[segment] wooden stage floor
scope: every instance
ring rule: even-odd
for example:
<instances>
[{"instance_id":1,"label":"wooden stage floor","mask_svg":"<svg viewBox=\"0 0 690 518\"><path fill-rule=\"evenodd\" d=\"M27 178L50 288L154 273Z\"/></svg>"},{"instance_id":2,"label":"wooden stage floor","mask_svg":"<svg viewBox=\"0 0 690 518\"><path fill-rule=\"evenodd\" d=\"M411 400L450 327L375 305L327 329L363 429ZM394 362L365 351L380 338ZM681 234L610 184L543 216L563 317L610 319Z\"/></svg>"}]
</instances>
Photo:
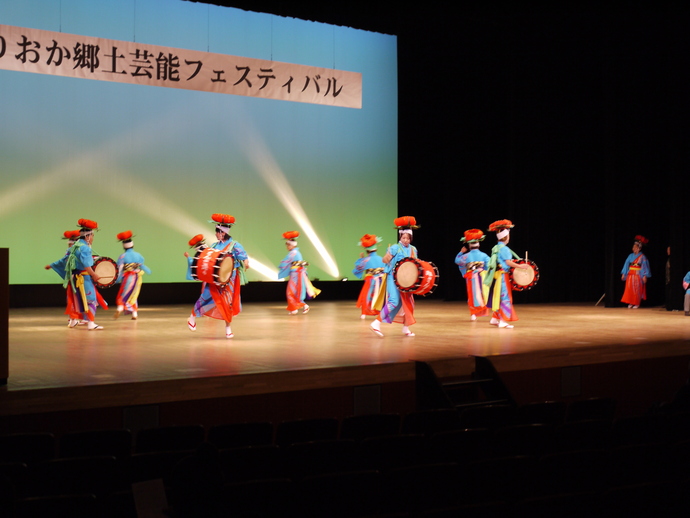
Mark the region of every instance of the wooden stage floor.
<instances>
[{"instance_id":1,"label":"wooden stage floor","mask_svg":"<svg viewBox=\"0 0 690 518\"><path fill-rule=\"evenodd\" d=\"M49 390L67 390L53 408L68 410L76 398L70 396L80 390L82 402L87 396L105 405L137 405L181 398L244 395L350 385L400 381L414 376L413 360L436 361L455 359L471 371L471 356L488 356L505 371L686 355L690 353L690 319L681 312L668 312L661 308L607 308L590 304L516 305L520 319L512 330L490 326L486 317L471 323L465 302L447 302L421 299L417 301L415 337L402 337L400 325L383 325L384 339L369 331L372 316L362 321L352 302L314 301L310 313L288 316L282 303L248 303L233 323L234 339L225 339L223 322L200 318L196 332L189 331L185 322L191 306L142 307L135 322L125 315L114 321L112 311L99 311L97 321L106 329L89 332L83 325L70 330L60 308L11 309L9 329L9 377L7 386L0 389L0 415L37 411Z\"/></svg>"}]
</instances>

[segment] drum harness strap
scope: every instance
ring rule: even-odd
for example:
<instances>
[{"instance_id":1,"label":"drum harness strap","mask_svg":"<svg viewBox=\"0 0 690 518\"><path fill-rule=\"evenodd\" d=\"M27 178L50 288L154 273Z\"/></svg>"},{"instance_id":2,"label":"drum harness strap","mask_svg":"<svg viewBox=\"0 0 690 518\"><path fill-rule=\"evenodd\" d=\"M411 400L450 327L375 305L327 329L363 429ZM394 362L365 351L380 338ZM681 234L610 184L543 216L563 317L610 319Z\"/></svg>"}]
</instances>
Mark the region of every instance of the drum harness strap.
<instances>
[{"instance_id":1,"label":"drum harness strap","mask_svg":"<svg viewBox=\"0 0 690 518\"><path fill-rule=\"evenodd\" d=\"M246 278L244 265L242 261L238 260L238 266L235 267L238 272L240 280L240 285L244 285L248 283ZM236 258L232 254L236 243L233 239L222 251L229 254L234 262Z\"/></svg>"},{"instance_id":2,"label":"drum harness strap","mask_svg":"<svg viewBox=\"0 0 690 518\"><path fill-rule=\"evenodd\" d=\"M410 244L409 246L410 250L410 256L408 257L415 258L416 258L416 248L414 247ZM401 244L397 243L398 250L395 255L397 257L398 253L403 252L403 248ZM396 263L394 264L388 263L388 266L390 266L389 273L393 272Z\"/></svg>"},{"instance_id":3,"label":"drum harness strap","mask_svg":"<svg viewBox=\"0 0 690 518\"><path fill-rule=\"evenodd\" d=\"M484 280L484 284L490 285L494 279L498 279L502 273L506 273L502 269L498 267L498 252L501 246L507 246L504 244L498 244L493 247L492 252L489 263L487 274ZM520 257L511 249L509 249L514 259L520 260Z\"/></svg>"},{"instance_id":4,"label":"drum harness strap","mask_svg":"<svg viewBox=\"0 0 690 518\"><path fill-rule=\"evenodd\" d=\"M71 248L65 264L65 277L63 280L63 288L66 288L68 284L71 284L73 291L77 292L77 287L74 282L74 276L76 268L76 253L80 247L84 245L82 241L78 240ZM77 272L77 275L82 275L86 272ZM81 282L83 286L83 278Z\"/></svg>"}]
</instances>

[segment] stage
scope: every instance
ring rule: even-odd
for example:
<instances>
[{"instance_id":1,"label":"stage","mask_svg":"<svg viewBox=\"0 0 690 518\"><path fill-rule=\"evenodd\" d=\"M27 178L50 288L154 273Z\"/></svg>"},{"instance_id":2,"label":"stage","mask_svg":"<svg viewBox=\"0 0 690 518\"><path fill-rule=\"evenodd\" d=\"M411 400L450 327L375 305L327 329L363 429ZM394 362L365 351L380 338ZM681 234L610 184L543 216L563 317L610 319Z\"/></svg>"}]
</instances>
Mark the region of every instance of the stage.
<instances>
[{"instance_id":1,"label":"stage","mask_svg":"<svg viewBox=\"0 0 690 518\"><path fill-rule=\"evenodd\" d=\"M400 325L383 325L384 338L377 337L369 328L372 316L362 320L352 302L314 300L309 314L288 315L282 303L247 303L232 324L235 338L226 340L222 321L199 319L194 333L185 324L191 305L141 307L137 321L125 315L113 320L113 311L99 311L96 321L105 329L90 332L83 325L70 330L60 308L26 308L9 310L9 379L0 392L0 416L16 420L21 416L102 409L128 409L150 405L186 404L186 408L201 408L203 401L287 394L346 393L346 400L357 387L396 387L395 398L381 388L372 411L398 410L395 401L414 399L415 361L431 362L439 376L469 376L474 368L474 356L489 357L517 397L524 400L599 395L609 387L615 397L634 396L635 388L645 392L650 400L669 397L687 379L690 354L690 317L660 308L607 308L590 304L515 305L519 318L514 329L502 329L489 325L487 317L471 323L466 303L417 299L415 337L402 337ZM244 420L262 417L256 407ZM366 398L355 405L366 406L373 396L367 393ZM609 379L594 383L595 372ZM342 412L351 412L352 401L347 401ZM414 408L414 401L403 404L403 410ZM649 403L637 400L638 408Z\"/></svg>"}]
</instances>

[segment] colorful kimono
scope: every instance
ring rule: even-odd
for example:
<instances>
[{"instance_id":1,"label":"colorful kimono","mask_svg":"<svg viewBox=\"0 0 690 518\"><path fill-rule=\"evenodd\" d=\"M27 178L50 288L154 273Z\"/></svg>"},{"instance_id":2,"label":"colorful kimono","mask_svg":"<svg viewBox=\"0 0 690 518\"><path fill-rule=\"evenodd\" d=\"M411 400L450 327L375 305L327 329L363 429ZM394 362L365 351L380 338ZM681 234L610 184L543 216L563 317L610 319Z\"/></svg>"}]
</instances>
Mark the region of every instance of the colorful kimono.
<instances>
[{"instance_id":1,"label":"colorful kimono","mask_svg":"<svg viewBox=\"0 0 690 518\"><path fill-rule=\"evenodd\" d=\"M305 307L305 299L309 300L315 298L321 291L313 286L308 277L307 268L307 264L303 259L298 247L291 249L278 266L279 271L278 278L288 278L286 291L287 305L287 310L291 312Z\"/></svg>"},{"instance_id":2,"label":"colorful kimono","mask_svg":"<svg viewBox=\"0 0 690 518\"><path fill-rule=\"evenodd\" d=\"M71 320L79 320L82 318L82 314L78 312L74 305L74 298L71 292L71 287L66 287L66 306L65 313L69 318ZM65 255L60 259L50 264L50 267L64 280L66 273L65 269L68 257L70 253L70 249L67 249Z\"/></svg>"},{"instance_id":3,"label":"colorful kimono","mask_svg":"<svg viewBox=\"0 0 690 518\"><path fill-rule=\"evenodd\" d=\"M374 303L382 287L384 276L384 269L385 265L381 257L374 250L356 261L353 273L358 279L364 278L364 283L357 302L357 307L361 308L362 315L376 315L380 312L374 308Z\"/></svg>"},{"instance_id":4,"label":"colorful kimono","mask_svg":"<svg viewBox=\"0 0 690 518\"><path fill-rule=\"evenodd\" d=\"M388 323L401 323L406 326L410 326L415 324L414 311L414 296L410 293L400 292L394 280L394 273L395 267L399 261L407 257L417 258L417 249L411 245L405 247L401 242L388 248L387 253L391 254L392 258L385 268L386 277L385 282L385 287L386 299L378 318L383 322Z\"/></svg>"},{"instance_id":5,"label":"colorful kimono","mask_svg":"<svg viewBox=\"0 0 690 518\"><path fill-rule=\"evenodd\" d=\"M94 263L91 247L81 238L69 250L64 267L63 285L67 290L69 301L67 305L73 307L75 312L80 314L82 319L94 322L96 309L99 305L107 310L107 304L96 289L91 276L84 270L88 267L93 267Z\"/></svg>"},{"instance_id":6,"label":"colorful kimono","mask_svg":"<svg viewBox=\"0 0 690 518\"><path fill-rule=\"evenodd\" d=\"M487 298L487 306L492 312L492 317L507 322L519 320L513 307L512 292L512 287L509 281L510 266L507 265L506 261L519 258L508 246L501 242L493 247L489 264L489 268L483 284L490 286Z\"/></svg>"},{"instance_id":7,"label":"colorful kimono","mask_svg":"<svg viewBox=\"0 0 690 518\"><path fill-rule=\"evenodd\" d=\"M194 305L193 312L196 317L205 316L230 322L241 310L240 287L244 269L243 263L248 257L241 244L230 239L214 243L211 248L227 251L233 257L234 265L232 273L227 283L222 286L204 282L201 295ZM188 260L187 278L191 280L191 265L193 260L190 256Z\"/></svg>"},{"instance_id":8,"label":"colorful kimono","mask_svg":"<svg viewBox=\"0 0 690 518\"><path fill-rule=\"evenodd\" d=\"M469 308L471 315L479 316L488 316L488 309L486 306L486 298L488 290L484 283L489 265L489 256L478 249L473 249L466 253L459 253L456 257L455 262L458 266L460 271L466 282Z\"/></svg>"},{"instance_id":9,"label":"colorful kimono","mask_svg":"<svg viewBox=\"0 0 690 518\"><path fill-rule=\"evenodd\" d=\"M144 273L151 274L150 270L144 263L144 257L133 249L129 248L117 259L118 273L117 282L122 283L116 297L117 306L124 306L125 311L132 312L137 311L138 307L138 297L142 283L142 278Z\"/></svg>"},{"instance_id":10,"label":"colorful kimono","mask_svg":"<svg viewBox=\"0 0 690 518\"><path fill-rule=\"evenodd\" d=\"M625 290L621 302L629 305L636 306L640 305L641 300L646 300L646 285L643 281L643 277L650 278L651 274L649 264L645 255L641 253L631 253L626 260L621 273L624 277L625 283Z\"/></svg>"}]
</instances>

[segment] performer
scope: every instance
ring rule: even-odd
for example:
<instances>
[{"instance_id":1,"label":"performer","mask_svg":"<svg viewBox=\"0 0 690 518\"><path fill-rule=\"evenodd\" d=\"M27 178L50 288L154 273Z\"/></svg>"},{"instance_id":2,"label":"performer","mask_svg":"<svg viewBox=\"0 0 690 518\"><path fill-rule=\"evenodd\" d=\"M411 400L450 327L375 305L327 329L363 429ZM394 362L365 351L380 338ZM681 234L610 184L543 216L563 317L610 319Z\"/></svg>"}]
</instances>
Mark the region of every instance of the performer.
<instances>
[{"instance_id":1,"label":"performer","mask_svg":"<svg viewBox=\"0 0 690 518\"><path fill-rule=\"evenodd\" d=\"M642 299L646 301L646 285L647 279L651 277L651 273L648 261L646 257L641 251L643 246L648 243L648 239L641 235L637 235L633 245L632 252L625 261L624 266L621 272L622 276L621 278L625 283L625 289L621 302L628 304L629 309L638 309Z\"/></svg>"},{"instance_id":2,"label":"performer","mask_svg":"<svg viewBox=\"0 0 690 518\"><path fill-rule=\"evenodd\" d=\"M477 317L488 316L488 309L486 306L486 291L484 287L484 281L489 264L489 256L479 250L480 242L484 240L485 236L481 230L477 229L472 229L464 232L464 236L460 241L466 244L456 256L455 262L458 266L462 276L466 279L467 295L471 321L476 321Z\"/></svg>"},{"instance_id":3,"label":"performer","mask_svg":"<svg viewBox=\"0 0 690 518\"><path fill-rule=\"evenodd\" d=\"M493 247L488 270L483 283L489 287L487 299L487 306L492 312L491 325L496 325L500 328L512 329L514 326L508 322L518 321L518 318L513 307L512 292L512 287L509 281L510 268L529 268L529 264L518 264L512 259L519 259L518 255L513 252L507 245L510 239L510 231L514 226L510 220L497 220L489 226L489 232L495 232L499 243Z\"/></svg>"},{"instance_id":4,"label":"performer","mask_svg":"<svg viewBox=\"0 0 690 518\"><path fill-rule=\"evenodd\" d=\"M142 283L142 278L144 273L151 274L151 270L144 264L144 257L133 249L132 232L133 231L130 230L117 234L117 239L121 242L125 252L119 256L117 261L118 271L118 277L116 282L122 283L116 297L117 307L114 317L116 319L125 311L131 313L132 320L137 320L138 316L138 298Z\"/></svg>"},{"instance_id":5,"label":"performer","mask_svg":"<svg viewBox=\"0 0 690 518\"><path fill-rule=\"evenodd\" d=\"M399 240L398 244L388 247L387 251L383 258L385 265L385 286L380 290L382 294L375 303L375 307L381 307L381 311L370 327L377 336L384 337L380 327L382 322L390 324L394 322L403 324L402 331L403 335L409 337L416 336L408 327L415 324L414 311L414 299L411 293L400 292L395 283L394 276L395 267L400 260L407 257L417 258L417 249L411 243L413 236L413 229L421 228L416 223L416 219L410 215L394 219L394 223L399 235ZM385 292L385 303L382 297Z\"/></svg>"},{"instance_id":6,"label":"performer","mask_svg":"<svg viewBox=\"0 0 690 518\"><path fill-rule=\"evenodd\" d=\"M94 261L91 247L94 237L94 232L99 230L96 222L86 219L78 220L79 232L79 238L69 250L64 267L63 286L68 289L68 295L71 299L71 303L82 319L87 320L87 330L100 330L104 328L95 323L96 308L100 306L107 310L107 304L95 288L94 281L98 281L99 277L93 269ZM80 321L75 319L70 319L69 327L75 327Z\"/></svg>"},{"instance_id":7,"label":"performer","mask_svg":"<svg viewBox=\"0 0 690 518\"><path fill-rule=\"evenodd\" d=\"M361 239L359 243L364 249L359 258L355 263L353 273L359 280L364 276L364 283L357 302L357 307L361 308L361 319L363 319L368 315L377 315L380 311L373 308L373 304L381 288L384 276L384 264L382 259L377 253L377 248L381 238L374 235L366 234Z\"/></svg>"},{"instance_id":8,"label":"performer","mask_svg":"<svg viewBox=\"0 0 690 518\"><path fill-rule=\"evenodd\" d=\"M685 316L690 316L690 271L685 276L683 280L683 287L685 291L684 302L684 312Z\"/></svg>"},{"instance_id":9,"label":"performer","mask_svg":"<svg viewBox=\"0 0 690 518\"><path fill-rule=\"evenodd\" d=\"M287 255L281 262L278 267L279 271L278 278L288 278L286 291L287 305L287 310L290 315L296 315L301 308L304 315L310 310L310 306L305 303L305 299L311 300L317 296L321 290L313 286L308 277L307 268L308 263L304 261L296 240L299 236L299 231L287 231L281 236L286 240L285 244L288 251Z\"/></svg>"},{"instance_id":10,"label":"performer","mask_svg":"<svg viewBox=\"0 0 690 518\"><path fill-rule=\"evenodd\" d=\"M65 276L65 267L70 251L70 249L79 238L80 230L69 230L64 232L62 239L68 240L68 248L62 258L44 267L46 270L53 269L63 280ZM65 314L69 316L68 327L73 327L77 325L85 325L87 321L81 319L82 315L75 309L73 302L73 298L68 287L66 290L66 305Z\"/></svg>"},{"instance_id":11,"label":"performer","mask_svg":"<svg viewBox=\"0 0 690 518\"><path fill-rule=\"evenodd\" d=\"M250 268L247 254L241 244L233 240L229 234L231 226L236 222L233 216L222 214L213 214L209 223L215 223L215 233L218 241L212 244L211 248L224 251L232 257L233 263L233 268L228 282L220 287L214 283L204 282L201 295L195 304L187 322L190 331L196 331L196 317L205 316L226 321L226 338L230 339L234 337L231 327L232 318L241 312L240 285L245 283L244 276L244 271ZM187 279L191 277L189 268L191 264L191 259L188 263ZM195 246L191 243L200 236L197 236L190 241L190 246ZM185 255L189 260L189 254L185 251Z\"/></svg>"}]
</instances>

